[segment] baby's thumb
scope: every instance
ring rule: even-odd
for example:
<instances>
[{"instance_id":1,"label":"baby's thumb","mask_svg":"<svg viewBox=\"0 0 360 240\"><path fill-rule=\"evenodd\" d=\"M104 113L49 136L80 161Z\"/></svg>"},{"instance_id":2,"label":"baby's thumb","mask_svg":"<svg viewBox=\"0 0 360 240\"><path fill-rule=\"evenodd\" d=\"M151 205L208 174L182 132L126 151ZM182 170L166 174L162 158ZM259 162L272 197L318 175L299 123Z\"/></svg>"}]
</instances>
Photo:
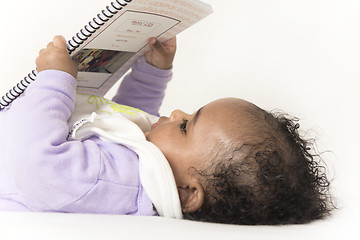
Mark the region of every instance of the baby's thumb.
<instances>
[{"instance_id":1,"label":"baby's thumb","mask_svg":"<svg viewBox=\"0 0 360 240\"><path fill-rule=\"evenodd\" d=\"M66 42L65 38L62 36L55 36L53 39L53 43L56 48L65 49L67 49Z\"/></svg>"}]
</instances>

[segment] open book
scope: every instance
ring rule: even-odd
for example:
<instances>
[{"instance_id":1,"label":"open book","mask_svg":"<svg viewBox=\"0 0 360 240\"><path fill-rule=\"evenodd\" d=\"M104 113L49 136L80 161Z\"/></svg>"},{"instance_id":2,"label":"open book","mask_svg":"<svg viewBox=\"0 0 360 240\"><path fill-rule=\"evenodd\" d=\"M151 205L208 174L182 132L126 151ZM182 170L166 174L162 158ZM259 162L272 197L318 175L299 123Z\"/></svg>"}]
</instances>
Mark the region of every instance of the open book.
<instances>
[{"instance_id":1,"label":"open book","mask_svg":"<svg viewBox=\"0 0 360 240\"><path fill-rule=\"evenodd\" d=\"M117 0L112 2L68 41L68 49L71 56L78 66L79 71L77 79L78 83L78 92L103 96L129 69L136 60L148 50L148 38L155 37L161 41L166 41L207 16L213 12L211 6L198 0ZM32 71L12 89L4 96L0 100L0 110L2 110L23 93L29 84L36 79L36 71Z\"/></svg>"}]
</instances>

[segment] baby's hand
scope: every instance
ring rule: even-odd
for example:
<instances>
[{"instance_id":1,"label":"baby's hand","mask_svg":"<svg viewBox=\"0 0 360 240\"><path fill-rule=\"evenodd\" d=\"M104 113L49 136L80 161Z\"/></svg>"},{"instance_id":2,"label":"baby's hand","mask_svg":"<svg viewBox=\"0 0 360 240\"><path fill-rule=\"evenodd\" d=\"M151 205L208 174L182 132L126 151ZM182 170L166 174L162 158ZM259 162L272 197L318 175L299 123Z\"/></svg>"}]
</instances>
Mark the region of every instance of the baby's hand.
<instances>
[{"instance_id":1,"label":"baby's hand","mask_svg":"<svg viewBox=\"0 0 360 240\"><path fill-rule=\"evenodd\" d=\"M36 68L37 72L41 72L41 71L53 69L54 70L58 70L66 72L70 74L75 78L77 77L78 70L77 66L70 56L67 49L66 44L66 40L61 36L55 36L52 42L49 43L46 48L40 50L39 55L36 60Z\"/></svg>"},{"instance_id":2,"label":"baby's hand","mask_svg":"<svg viewBox=\"0 0 360 240\"><path fill-rule=\"evenodd\" d=\"M175 37L163 43L162 43L154 38L150 38L148 42L149 42L150 47L152 48L149 52L145 53L145 56L147 63L161 69L171 69L176 50L176 37Z\"/></svg>"}]
</instances>

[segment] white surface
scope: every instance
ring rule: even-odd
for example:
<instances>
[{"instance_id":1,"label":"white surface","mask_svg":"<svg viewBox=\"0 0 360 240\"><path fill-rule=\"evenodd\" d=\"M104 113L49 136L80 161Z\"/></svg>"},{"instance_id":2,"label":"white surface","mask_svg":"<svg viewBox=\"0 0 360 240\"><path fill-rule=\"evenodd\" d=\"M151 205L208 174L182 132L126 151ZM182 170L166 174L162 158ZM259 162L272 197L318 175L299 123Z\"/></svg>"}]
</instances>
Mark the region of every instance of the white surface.
<instances>
[{"instance_id":1,"label":"white surface","mask_svg":"<svg viewBox=\"0 0 360 240\"><path fill-rule=\"evenodd\" d=\"M134 235L134 239L152 236L175 239L202 237L210 239L235 237L241 239L342 239L345 234L347 239L357 239L359 235L359 207L357 203L360 196L359 185L359 155L356 150L360 145L358 124L360 115L359 79L360 53L360 0L272 0L225 0L205 0L213 6L215 13L178 37L178 51L175 63L175 76L169 87L161 112L166 115L176 108L192 112L210 101L223 97L234 96L251 101L263 108L269 110L277 108L300 117L303 130L308 132L308 136L317 138L319 151L331 150L322 156L329 165L330 177L334 179L332 186L340 207L333 217L327 220L299 226L265 227L227 226L146 217L83 215L4 213L0 214L0 239L120 239L124 236ZM29 1L8 1L0 17L2 27L1 40L1 55L2 77L0 87L0 95L4 94L33 68L38 51L47 44L55 34L62 34L68 39L107 4L107 0L85 0L69 1L37 0Z\"/></svg>"},{"instance_id":2,"label":"white surface","mask_svg":"<svg viewBox=\"0 0 360 240\"><path fill-rule=\"evenodd\" d=\"M356 235L351 233L352 229L355 229L356 224L343 219L339 219L332 221L317 222L305 225L277 226L242 226L213 224L170 219L158 217L111 216L107 215L92 215L40 213L4 213L0 215L1 232L0 230L0 239L4 240L13 239L34 239L38 240L49 239L79 239L94 240L102 239L106 240L119 239L169 239L173 240L194 239L244 239L248 240L257 239L277 239L281 240L298 239L358 239Z\"/></svg>"}]
</instances>

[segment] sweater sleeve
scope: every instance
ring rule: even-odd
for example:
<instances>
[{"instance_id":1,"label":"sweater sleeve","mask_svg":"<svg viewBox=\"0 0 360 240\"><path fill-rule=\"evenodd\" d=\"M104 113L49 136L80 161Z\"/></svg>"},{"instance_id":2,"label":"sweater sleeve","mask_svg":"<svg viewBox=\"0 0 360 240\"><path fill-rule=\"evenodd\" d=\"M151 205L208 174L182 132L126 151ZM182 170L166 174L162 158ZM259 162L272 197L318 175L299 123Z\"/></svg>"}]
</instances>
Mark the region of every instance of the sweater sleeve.
<instances>
[{"instance_id":1,"label":"sweater sleeve","mask_svg":"<svg viewBox=\"0 0 360 240\"><path fill-rule=\"evenodd\" d=\"M159 109L161 105L165 95L165 91L168 83L172 77L172 69L166 70L159 69L148 64L143 56L133 65L131 72L125 76L119 88L117 93L112 100L120 104L131 106L142 110L148 113L155 115L159 115Z\"/></svg>"},{"instance_id":2,"label":"sweater sleeve","mask_svg":"<svg viewBox=\"0 0 360 240\"><path fill-rule=\"evenodd\" d=\"M25 203L29 208L35 211L52 211L126 214L137 211L136 206L125 209L121 207L132 205L128 202L135 202L139 194L138 166L136 154L119 145L103 142L98 139L89 139L85 141L67 141L68 128L67 121L70 117L73 110L76 93L76 80L69 74L54 70L47 70L39 73L36 81L32 83L22 97L14 101L9 112L9 118L10 122L8 140L9 151L6 157L11 175L15 184ZM127 202L122 203L122 199Z\"/></svg>"}]
</instances>

